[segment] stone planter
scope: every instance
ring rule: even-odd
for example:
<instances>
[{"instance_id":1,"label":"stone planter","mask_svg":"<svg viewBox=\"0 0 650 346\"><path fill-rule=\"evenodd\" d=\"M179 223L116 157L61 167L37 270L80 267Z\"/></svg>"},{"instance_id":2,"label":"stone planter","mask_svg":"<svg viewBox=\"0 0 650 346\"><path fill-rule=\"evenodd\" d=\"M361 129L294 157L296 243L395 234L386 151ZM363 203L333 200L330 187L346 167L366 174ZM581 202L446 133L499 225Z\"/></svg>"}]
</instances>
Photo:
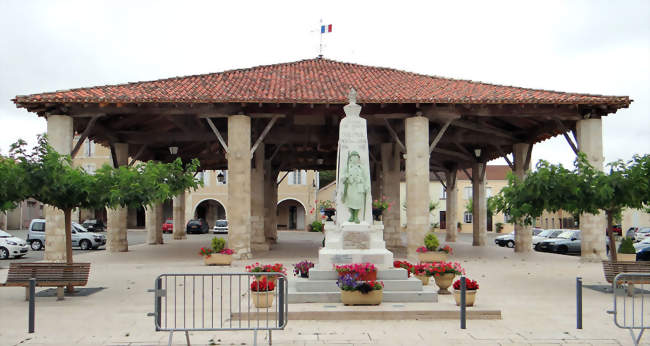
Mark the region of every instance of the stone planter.
<instances>
[{"instance_id":1,"label":"stone planter","mask_svg":"<svg viewBox=\"0 0 650 346\"><path fill-rule=\"evenodd\" d=\"M452 284L456 274L450 273L439 275L434 277L436 285L441 289L437 293L443 295L447 295L451 294L448 289Z\"/></svg>"},{"instance_id":2,"label":"stone planter","mask_svg":"<svg viewBox=\"0 0 650 346\"><path fill-rule=\"evenodd\" d=\"M478 290L466 290L466 306L473 306L475 301L476 294ZM456 303L457 306L460 306L460 296L461 291L459 290L454 290L454 296Z\"/></svg>"},{"instance_id":3,"label":"stone planter","mask_svg":"<svg viewBox=\"0 0 650 346\"><path fill-rule=\"evenodd\" d=\"M430 277L426 275L415 275L415 277L422 281L422 285L428 285L430 280Z\"/></svg>"},{"instance_id":4,"label":"stone planter","mask_svg":"<svg viewBox=\"0 0 650 346\"><path fill-rule=\"evenodd\" d=\"M383 296L383 290L373 290L368 293L364 294L359 291L349 291L341 290L341 300L344 305L378 305L382 302Z\"/></svg>"},{"instance_id":5,"label":"stone planter","mask_svg":"<svg viewBox=\"0 0 650 346\"><path fill-rule=\"evenodd\" d=\"M212 254L209 256L204 256L204 264L207 265L230 265L232 262L232 255L220 254Z\"/></svg>"},{"instance_id":6,"label":"stone planter","mask_svg":"<svg viewBox=\"0 0 650 346\"><path fill-rule=\"evenodd\" d=\"M617 261L622 262L635 262L636 260L636 254L627 254L617 253Z\"/></svg>"},{"instance_id":7,"label":"stone planter","mask_svg":"<svg viewBox=\"0 0 650 346\"><path fill-rule=\"evenodd\" d=\"M250 291L251 298L256 308L268 308L272 306L275 299L274 291L268 291L260 292Z\"/></svg>"},{"instance_id":8,"label":"stone planter","mask_svg":"<svg viewBox=\"0 0 650 346\"><path fill-rule=\"evenodd\" d=\"M277 276L260 275L256 275L255 278L256 281L261 281L265 279L268 281L266 282L272 282L273 284L277 284L276 283Z\"/></svg>"},{"instance_id":9,"label":"stone planter","mask_svg":"<svg viewBox=\"0 0 650 346\"><path fill-rule=\"evenodd\" d=\"M427 251L429 252L418 253L418 258L420 262L425 262L430 263L437 262L446 261L447 257L447 253L440 251Z\"/></svg>"},{"instance_id":10,"label":"stone planter","mask_svg":"<svg viewBox=\"0 0 650 346\"><path fill-rule=\"evenodd\" d=\"M357 275L357 281L376 281L377 279L377 271L372 271L374 272L369 272ZM339 278L343 278L347 273L339 273L338 276ZM351 273L352 276L356 275L356 273Z\"/></svg>"}]
</instances>

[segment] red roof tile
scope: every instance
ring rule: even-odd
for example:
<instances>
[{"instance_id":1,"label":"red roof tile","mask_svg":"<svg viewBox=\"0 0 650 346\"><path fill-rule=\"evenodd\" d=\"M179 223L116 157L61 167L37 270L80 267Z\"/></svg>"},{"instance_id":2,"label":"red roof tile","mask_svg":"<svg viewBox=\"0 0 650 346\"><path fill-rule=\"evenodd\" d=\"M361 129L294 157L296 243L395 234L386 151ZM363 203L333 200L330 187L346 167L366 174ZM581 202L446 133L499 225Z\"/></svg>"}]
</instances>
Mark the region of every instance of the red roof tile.
<instances>
[{"instance_id":1,"label":"red roof tile","mask_svg":"<svg viewBox=\"0 0 650 346\"><path fill-rule=\"evenodd\" d=\"M167 102L209 103L220 102L305 103L347 103L347 95L350 87L357 89L359 102L372 103L509 103L513 104L530 103L565 104L606 104L626 106L630 103L629 97L607 96L569 93L504 86L424 75L387 68L366 66L323 59L310 59L301 61L248 68L215 73L124 84L83 88L16 97L14 103L65 102L78 103L91 102L126 103Z\"/></svg>"}]
</instances>

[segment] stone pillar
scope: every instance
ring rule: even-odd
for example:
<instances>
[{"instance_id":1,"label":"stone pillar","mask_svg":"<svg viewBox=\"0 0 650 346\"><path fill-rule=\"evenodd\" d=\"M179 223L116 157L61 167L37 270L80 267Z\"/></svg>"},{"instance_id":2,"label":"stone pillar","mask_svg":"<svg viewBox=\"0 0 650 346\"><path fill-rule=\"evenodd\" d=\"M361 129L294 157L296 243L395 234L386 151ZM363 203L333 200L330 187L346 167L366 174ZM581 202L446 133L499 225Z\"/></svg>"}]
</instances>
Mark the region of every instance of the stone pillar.
<instances>
[{"instance_id":1,"label":"stone pillar","mask_svg":"<svg viewBox=\"0 0 650 346\"><path fill-rule=\"evenodd\" d=\"M159 244L163 244L162 226L163 218L163 207L162 203L157 203L152 206L147 206L145 209L145 213L148 244L151 245Z\"/></svg>"},{"instance_id":2,"label":"stone pillar","mask_svg":"<svg viewBox=\"0 0 650 346\"><path fill-rule=\"evenodd\" d=\"M381 162L371 162L370 165L371 189L371 197L373 201L381 198L384 194L381 187L381 168L382 170Z\"/></svg>"},{"instance_id":3,"label":"stone pillar","mask_svg":"<svg viewBox=\"0 0 650 346\"><path fill-rule=\"evenodd\" d=\"M459 221L458 212L458 189L456 181L457 181L457 167L453 166L446 175L446 213L445 211L446 218L446 236L445 241L450 242L455 242L457 234L457 222Z\"/></svg>"},{"instance_id":4,"label":"stone pillar","mask_svg":"<svg viewBox=\"0 0 650 346\"><path fill-rule=\"evenodd\" d=\"M186 203L185 192L182 192L173 198L173 240L179 240L186 239L186 221L187 223L185 212L186 207Z\"/></svg>"},{"instance_id":5,"label":"stone pillar","mask_svg":"<svg viewBox=\"0 0 650 346\"><path fill-rule=\"evenodd\" d=\"M417 255L416 251L417 247L422 246L424 236L429 228L429 204L430 200L429 189L429 121L426 117L417 116L415 117L407 118L405 122L406 128L406 177L407 231L407 256L411 259L415 259Z\"/></svg>"},{"instance_id":6,"label":"stone pillar","mask_svg":"<svg viewBox=\"0 0 650 346\"><path fill-rule=\"evenodd\" d=\"M485 179L486 163L474 163L472 167L472 191L473 213L473 239L472 246L485 246L487 237L487 205L485 183Z\"/></svg>"},{"instance_id":7,"label":"stone pillar","mask_svg":"<svg viewBox=\"0 0 650 346\"><path fill-rule=\"evenodd\" d=\"M228 147L229 151L227 156L229 177L228 188L228 203L230 211L229 216L229 247L235 251L234 259L248 259L251 255L251 157L250 153L251 143L251 121L249 117L244 115L233 115L228 117Z\"/></svg>"},{"instance_id":8,"label":"stone pillar","mask_svg":"<svg viewBox=\"0 0 650 346\"><path fill-rule=\"evenodd\" d=\"M128 208L117 207L114 209L109 208L107 211L107 240L106 249L110 252L124 252L128 251L127 231L127 226ZM118 166L123 166L128 164L128 143L115 143L114 146Z\"/></svg>"},{"instance_id":9,"label":"stone pillar","mask_svg":"<svg viewBox=\"0 0 650 346\"><path fill-rule=\"evenodd\" d=\"M54 262L66 262L67 259L66 254L65 220L63 211L52 206L44 205L44 211L46 222L46 238L44 260ZM48 142L51 147L61 155L69 155L72 149L73 127L73 118L65 115L51 115L47 117L47 130ZM22 229L23 220L21 216L20 224Z\"/></svg>"},{"instance_id":10,"label":"stone pillar","mask_svg":"<svg viewBox=\"0 0 650 346\"><path fill-rule=\"evenodd\" d=\"M592 261L599 261L607 258L606 253L604 237L607 225L605 212L596 215L590 214L580 214L581 244L581 255L583 260ZM579 120L576 125L578 145L579 151L585 154L589 163L596 169L602 171L604 159L603 155L602 134L602 122L600 118Z\"/></svg>"},{"instance_id":11,"label":"stone pillar","mask_svg":"<svg viewBox=\"0 0 650 346\"><path fill-rule=\"evenodd\" d=\"M401 206L400 197L400 152L396 145L392 143L381 143L381 154L382 174L381 187L382 193L392 205L390 209L383 212L382 218L384 226L384 239L389 250L395 252L402 252L406 249L405 244L402 243L400 221L400 210Z\"/></svg>"},{"instance_id":12,"label":"stone pillar","mask_svg":"<svg viewBox=\"0 0 650 346\"><path fill-rule=\"evenodd\" d=\"M263 143L258 147L253 157L254 167L251 171L251 191L256 191L251 196L251 249L256 252L263 252L269 250L269 246L266 241L265 232L265 189L264 169L265 147Z\"/></svg>"},{"instance_id":13,"label":"stone pillar","mask_svg":"<svg viewBox=\"0 0 650 346\"><path fill-rule=\"evenodd\" d=\"M277 181L277 171L273 168L270 160L266 160L264 163L264 209L265 213L264 224L264 232L267 244L273 244L277 243L277 200L278 196Z\"/></svg>"},{"instance_id":14,"label":"stone pillar","mask_svg":"<svg viewBox=\"0 0 650 346\"><path fill-rule=\"evenodd\" d=\"M533 144L523 143L518 143L513 145L513 149L514 167L515 165L514 173L519 179L523 181L530 169L530 161L527 156L529 147ZM515 224L515 247L514 251L523 253L532 252L532 230L531 226L520 224Z\"/></svg>"}]
</instances>

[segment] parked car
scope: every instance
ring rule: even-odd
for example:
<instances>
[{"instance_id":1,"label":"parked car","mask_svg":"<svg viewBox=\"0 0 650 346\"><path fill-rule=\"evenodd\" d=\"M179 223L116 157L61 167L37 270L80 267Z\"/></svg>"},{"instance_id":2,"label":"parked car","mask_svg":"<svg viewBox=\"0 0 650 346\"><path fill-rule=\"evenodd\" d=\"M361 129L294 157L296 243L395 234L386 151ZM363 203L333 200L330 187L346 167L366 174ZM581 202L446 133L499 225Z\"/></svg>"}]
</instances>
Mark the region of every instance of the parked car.
<instances>
[{"instance_id":1,"label":"parked car","mask_svg":"<svg viewBox=\"0 0 650 346\"><path fill-rule=\"evenodd\" d=\"M636 232L635 237L635 241L638 242L648 237L650 237L650 227L642 227Z\"/></svg>"},{"instance_id":2,"label":"parked car","mask_svg":"<svg viewBox=\"0 0 650 346\"><path fill-rule=\"evenodd\" d=\"M647 237L641 241L634 244L633 245L635 249L637 252L647 247L650 247L650 237Z\"/></svg>"},{"instance_id":3,"label":"parked car","mask_svg":"<svg viewBox=\"0 0 650 346\"><path fill-rule=\"evenodd\" d=\"M73 247L79 247L84 250L96 249L106 244L106 239L105 235L92 232L90 232L78 223L72 221L71 235ZM33 250L36 251L44 249L46 242L46 233L45 235L46 221L43 219L33 219L30 224L28 233L27 240Z\"/></svg>"},{"instance_id":4,"label":"parked car","mask_svg":"<svg viewBox=\"0 0 650 346\"><path fill-rule=\"evenodd\" d=\"M555 238L565 230L557 229L547 229L549 230L544 230L532 238L532 244L534 248L538 243L539 243L545 240Z\"/></svg>"},{"instance_id":5,"label":"parked car","mask_svg":"<svg viewBox=\"0 0 650 346\"><path fill-rule=\"evenodd\" d=\"M551 239L546 240L539 243L535 248L536 251L552 252L564 254L569 253L580 253L581 251L580 230L567 230L558 235L557 238Z\"/></svg>"},{"instance_id":6,"label":"parked car","mask_svg":"<svg viewBox=\"0 0 650 346\"><path fill-rule=\"evenodd\" d=\"M650 261L650 247L646 247L636 252L636 260L639 261Z\"/></svg>"},{"instance_id":7,"label":"parked car","mask_svg":"<svg viewBox=\"0 0 650 346\"><path fill-rule=\"evenodd\" d=\"M92 232L100 232L105 231L105 226L102 220L97 220L94 219L90 220L85 220L82 224L83 227Z\"/></svg>"},{"instance_id":8,"label":"parked car","mask_svg":"<svg viewBox=\"0 0 650 346\"><path fill-rule=\"evenodd\" d=\"M228 221L226 220L216 220L215 225L213 228L213 233L228 233Z\"/></svg>"},{"instance_id":9,"label":"parked car","mask_svg":"<svg viewBox=\"0 0 650 346\"><path fill-rule=\"evenodd\" d=\"M202 219L193 219L189 221L188 222L186 226L186 233L190 234L191 233L208 233L209 231L209 227L206 221Z\"/></svg>"},{"instance_id":10,"label":"parked car","mask_svg":"<svg viewBox=\"0 0 650 346\"><path fill-rule=\"evenodd\" d=\"M162 233L172 233L173 231L173 219L167 219L162 225Z\"/></svg>"},{"instance_id":11,"label":"parked car","mask_svg":"<svg viewBox=\"0 0 650 346\"><path fill-rule=\"evenodd\" d=\"M23 239L16 237L0 229L0 259L7 259L11 257L15 258L19 258L25 255L28 251L29 247Z\"/></svg>"},{"instance_id":12,"label":"parked car","mask_svg":"<svg viewBox=\"0 0 650 346\"><path fill-rule=\"evenodd\" d=\"M622 236L622 228L620 224L618 225L612 225L613 230L614 234L616 234L620 236Z\"/></svg>"},{"instance_id":13,"label":"parked car","mask_svg":"<svg viewBox=\"0 0 650 346\"><path fill-rule=\"evenodd\" d=\"M506 246L512 249L515 245L515 233L513 230L513 232L503 235L496 237L494 240L497 245L502 247Z\"/></svg>"},{"instance_id":14,"label":"parked car","mask_svg":"<svg viewBox=\"0 0 650 346\"><path fill-rule=\"evenodd\" d=\"M637 227L631 227L626 231L626 235L625 236L629 238L635 238L636 232L640 229Z\"/></svg>"}]
</instances>

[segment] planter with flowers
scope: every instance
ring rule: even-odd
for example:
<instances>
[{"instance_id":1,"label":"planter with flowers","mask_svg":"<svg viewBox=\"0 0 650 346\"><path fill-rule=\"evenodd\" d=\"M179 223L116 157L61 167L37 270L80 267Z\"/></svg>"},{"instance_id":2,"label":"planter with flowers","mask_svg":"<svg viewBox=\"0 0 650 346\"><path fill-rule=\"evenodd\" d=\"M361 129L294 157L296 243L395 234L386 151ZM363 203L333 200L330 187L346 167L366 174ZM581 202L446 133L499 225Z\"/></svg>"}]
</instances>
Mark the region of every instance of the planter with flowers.
<instances>
[{"instance_id":1,"label":"planter with flowers","mask_svg":"<svg viewBox=\"0 0 650 346\"><path fill-rule=\"evenodd\" d=\"M371 263L367 262L365 263L357 263L345 265L335 265L335 270L337 271L339 278L340 278L346 275L350 275L358 280L365 281L373 281L377 279L377 269L375 265Z\"/></svg>"},{"instance_id":2,"label":"planter with flowers","mask_svg":"<svg viewBox=\"0 0 650 346\"><path fill-rule=\"evenodd\" d=\"M437 286L441 289L437 293L443 295L451 294L448 290L452 283L456 275L461 275L465 273L464 269L460 265L458 262L438 262L430 265L429 269L433 276Z\"/></svg>"},{"instance_id":3,"label":"planter with flowers","mask_svg":"<svg viewBox=\"0 0 650 346\"><path fill-rule=\"evenodd\" d=\"M270 282L275 283L276 279L276 275L263 275L263 273L281 273L286 275L286 270L281 263L276 263L272 265L268 264L267 265L263 265L258 262L254 263L255 264L245 266L247 271L253 273L260 273L260 275L256 275L256 280L260 281L266 279Z\"/></svg>"},{"instance_id":4,"label":"planter with flowers","mask_svg":"<svg viewBox=\"0 0 650 346\"><path fill-rule=\"evenodd\" d=\"M420 247L415 250L418 254L418 258L420 262L428 262L428 263L444 261L448 258L446 257L454 252L451 247L447 245L439 248L439 241L434 233L430 233L425 236L424 240L425 246Z\"/></svg>"},{"instance_id":5,"label":"planter with flowers","mask_svg":"<svg viewBox=\"0 0 650 346\"><path fill-rule=\"evenodd\" d=\"M479 288L479 286L476 281L465 278L466 286L466 306L473 306L475 301L476 294ZM457 306L460 306L461 284L461 279L455 281L453 285L454 291L454 296Z\"/></svg>"},{"instance_id":6,"label":"planter with flowers","mask_svg":"<svg viewBox=\"0 0 650 346\"><path fill-rule=\"evenodd\" d=\"M309 277L309 270L314 267L314 263L310 261L305 260L294 264L294 274L295 276L300 275L300 277L307 278Z\"/></svg>"},{"instance_id":7,"label":"planter with flowers","mask_svg":"<svg viewBox=\"0 0 650 346\"><path fill-rule=\"evenodd\" d=\"M199 254L203 256L205 265L230 265L232 262L232 258L233 250L225 247L226 243L224 239L215 237L212 239L211 248L201 248Z\"/></svg>"},{"instance_id":8,"label":"planter with flowers","mask_svg":"<svg viewBox=\"0 0 650 346\"><path fill-rule=\"evenodd\" d=\"M407 270L408 276L409 277L411 276L412 272L412 267L415 266L407 261L403 261L395 260L394 263L394 267L397 268L402 268Z\"/></svg>"},{"instance_id":9,"label":"planter with flowers","mask_svg":"<svg viewBox=\"0 0 650 346\"><path fill-rule=\"evenodd\" d=\"M384 196L382 196L381 199L377 199L373 200L372 205L372 213L375 221L381 221L381 217L384 211L386 210L390 210L392 204L388 202L387 198Z\"/></svg>"},{"instance_id":10,"label":"planter with flowers","mask_svg":"<svg viewBox=\"0 0 650 346\"><path fill-rule=\"evenodd\" d=\"M422 264L412 265L411 270L415 277L419 279L422 283L424 285L428 285L430 280L430 277L433 276L432 264L428 263L420 263Z\"/></svg>"},{"instance_id":11,"label":"planter with flowers","mask_svg":"<svg viewBox=\"0 0 650 346\"><path fill-rule=\"evenodd\" d=\"M256 308L268 308L272 306L274 299L274 293L275 283L272 281L267 281L266 277L264 277L260 280L252 281L250 289L251 298Z\"/></svg>"},{"instance_id":12,"label":"planter with flowers","mask_svg":"<svg viewBox=\"0 0 650 346\"><path fill-rule=\"evenodd\" d=\"M346 275L338 279L337 284L341 291L341 300L344 305L380 305L383 299L383 282L375 281L357 281L355 277L351 275Z\"/></svg>"},{"instance_id":13,"label":"planter with flowers","mask_svg":"<svg viewBox=\"0 0 650 346\"><path fill-rule=\"evenodd\" d=\"M331 216L334 216L336 212L336 207L334 203L330 200L323 200L318 203L318 205L319 209L323 210L324 215L328 218L324 221L334 221Z\"/></svg>"}]
</instances>

